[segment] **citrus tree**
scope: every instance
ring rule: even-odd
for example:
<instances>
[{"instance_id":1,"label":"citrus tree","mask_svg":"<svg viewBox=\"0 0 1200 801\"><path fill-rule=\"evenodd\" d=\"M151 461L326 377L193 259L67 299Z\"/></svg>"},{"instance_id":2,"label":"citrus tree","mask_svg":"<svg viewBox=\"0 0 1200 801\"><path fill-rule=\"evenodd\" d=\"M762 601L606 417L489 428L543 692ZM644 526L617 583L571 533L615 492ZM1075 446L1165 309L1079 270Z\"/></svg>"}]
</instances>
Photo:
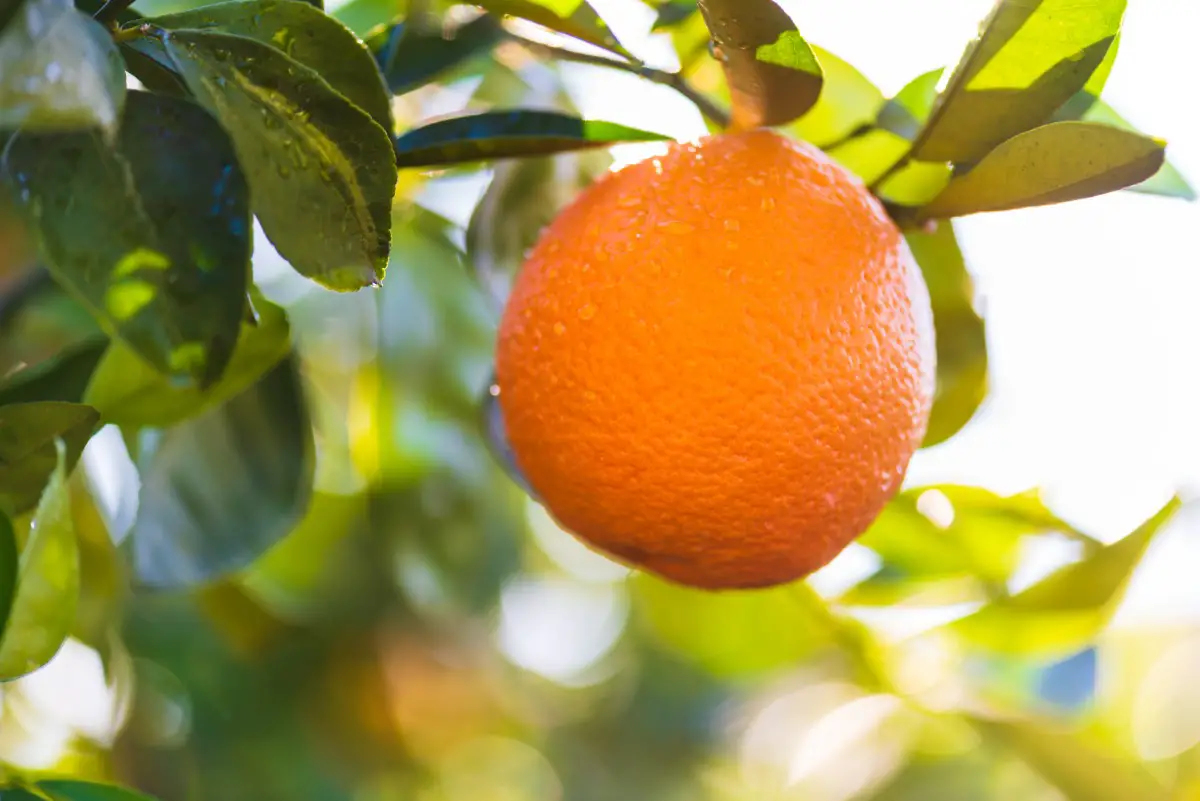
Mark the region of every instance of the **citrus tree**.
<instances>
[{"instance_id":1,"label":"citrus tree","mask_svg":"<svg viewBox=\"0 0 1200 801\"><path fill-rule=\"evenodd\" d=\"M343 798L499 799L760 798L786 783L741 765L723 716L792 686L791 703L857 724L856 736L810 733L808 762L790 767L794 798L1169 799L1197 791L1194 758L1151 767L1130 756L1120 705L1090 705L1099 637L1144 551L1181 504L1176 499L1121 540L1105 544L1054 515L1033 492L1005 497L971 486L891 487L857 539L878 567L836 594L800 580L719 593L607 561L562 531L515 464L493 375L496 324L526 254L559 213L609 169L619 145L665 141L661 134L579 114L565 78L578 64L671 88L696 106L714 136L764 129L846 172L905 244L929 292L937 376L916 446L937 446L969 423L988 393L987 336L952 220L965 215L1059 203L1122 190L1192 199L1160 140L1134 130L1101 96L1118 49L1124 0L999 0L956 65L914 77L892 98L815 42L772 0L673 0L651 3L678 59L669 70L640 61L585 0L491 0L477 4L353 0L328 11L304 0L235 0L207 5L169 0L4 0L0 8L0 677L0 799ZM108 728L67 727L54 757L32 767L11 756L40 724L27 703L29 682L80 649L100 656L111 709ZM890 639L865 621L881 609L955 604L970 608L916 638ZM1054 537L1074 543L1079 557L1019 592L1011 581L1027 543ZM468 219L452 220L432 200L481 175L487 182ZM778 196L729 179L704 191L715 205L725 191L770 212ZM745 734L769 752L786 738L760 726ZM718 248L720 236L690 229L666 232ZM538 648L518 622L545 624Z\"/></svg>"}]
</instances>

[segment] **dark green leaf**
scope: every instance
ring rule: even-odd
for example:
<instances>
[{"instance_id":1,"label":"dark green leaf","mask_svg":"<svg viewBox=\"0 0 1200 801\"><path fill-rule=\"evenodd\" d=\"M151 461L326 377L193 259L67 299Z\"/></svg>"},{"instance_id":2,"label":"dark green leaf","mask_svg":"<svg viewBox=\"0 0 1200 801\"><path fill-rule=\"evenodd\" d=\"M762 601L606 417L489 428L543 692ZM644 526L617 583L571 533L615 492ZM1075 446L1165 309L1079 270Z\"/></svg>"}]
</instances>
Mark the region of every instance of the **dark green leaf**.
<instances>
[{"instance_id":1,"label":"dark green leaf","mask_svg":"<svg viewBox=\"0 0 1200 801\"><path fill-rule=\"evenodd\" d=\"M653 25L653 30L657 31L677 25L698 12L698 3L694 0L667 0L658 7L656 19Z\"/></svg>"},{"instance_id":2,"label":"dark green leaf","mask_svg":"<svg viewBox=\"0 0 1200 801\"><path fill-rule=\"evenodd\" d=\"M161 42L155 39L141 37L120 43L120 49L129 73L138 79L147 90L178 97L190 97L190 93L175 69Z\"/></svg>"},{"instance_id":3,"label":"dark green leaf","mask_svg":"<svg viewBox=\"0 0 1200 801\"><path fill-rule=\"evenodd\" d=\"M5 625L8 619L15 593L19 567L19 553L15 534L11 520L4 512L0 511L0 642L2 642Z\"/></svg>"},{"instance_id":4,"label":"dark green leaf","mask_svg":"<svg viewBox=\"0 0 1200 801\"><path fill-rule=\"evenodd\" d=\"M820 65L824 79L817 102L790 128L796 135L822 148L844 139L860 128L873 123L884 102L884 97L878 88L849 63L831 53L816 46L811 46Z\"/></svg>"},{"instance_id":5,"label":"dark green leaf","mask_svg":"<svg viewBox=\"0 0 1200 801\"><path fill-rule=\"evenodd\" d=\"M1164 162L1157 172L1150 178L1126 188L1130 191L1191 200L1196 200L1196 192L1178 170L1170 162ZM1085 121L1108 125L1136 133L1135 128L1123 118L1110 106L1102 100L1095 100L1081 118Z\"/></svg>"},{"instance_id":6,"label":"dark green leaf","mask_svg":"<svg viewBox=\"0 0 1200 801\"><path fill-rule=\"evenodd\" d=\"M439 76L477 56L492 50L504 37L504 30L495 17L484 14L450 31L427 31L415 26L400 24L393 26L386 34L384 43L376 55L388 86L394 94L401 95L427 84Z\"/></svg>"},{"instance_id":7,"label":"dark green leaf","mask_svg":"<svg viewBox=\"0 0 1200 801\"><path fill-rule=\"evenodd\" d=\"M699 5L712 36L718 57L723 63L732 98L733 128L742 129L786 124L802 116L817 103L822 90L823 80L821 65L787 14L772 0L701 0Z\"/></svg>"},{"instance_id":8,"label":"dark green leaf","mask_svg":"<svg viewBox=\"0 0 1200 801\"><path fill-rule=\"evenodd\" d=\"M163 373L207 383L220 375L232 350L243 305L251 246L248 190L229 140L213 118L190 101L133 91L126 106L116 151L94 133L15 137L7 155L7 179L37 226L48 265L57 278L87 305L103 326Z\"/></svg>"},{"instance_id":9,"label":"dark green leaf","mask_svg":"<svg viewBox=\"0 0 1200 801\"><path fill-rule=\"evenodd\" d=\"M0 407L0 507L17 514L36 505L59 460L55 440L61 438L67 446L67 469L72 467L90 438L99 419L98 412L93 408L78 404L58 402L16 404Z\"/></svg>"},{"instance_id":10,"label":"dark green leaf","mask_svg":"<svg viewBox=\"0 0 1200 801\"><path fill-rule=\"evenodd\" d=\"M335 91L315 72L269 46L248 38L209 31L176 31L169 34L165 43L178 71L199 100L222 121L248 174L255 212L272 244L300 273L336 290L352 290L381 281L389 254L392 203L397 179L390 137L372 118Z\"/></svg>"},{"instance_id":11,"label":"dark green leaf","mask_svg":"<svg viewBox=\"0 0 1200 801\"><path fill-rule=\"evenodd\" d=\"M134 427L166 427L198 415L244 392L287 355L291 348L290 328L285 312L280 308L260 298L254 302L259 315L257 325L243 323L240 337L228 367L220 381L204 390L193 387L178 387L143 363L125 346L116 342L110 347L99 364L86 391L85 401L98 410L104 423Z\"/></svg>"},{"instance_id":12,"label":"dark green leaf","mask_svg":"<svg viewBox=\"0 0 1200 801\"><path fill-rule=\"evenodd\" d=\"M4 787L0 789L0 801L45 801L42 797L20 787Z\"/></svg>"},{"instance_id":13,"label":"dark green leaf","mask_svg":"<svg viewBox=\"0 0 1200 801\"><path fill-rule=\"evenodd\" d=\"M0 639L0 681L7 681L27 674L47 663L58 651L70 632L75 616L79 593L79 561L69 497L67 446L60 440L55 443L57 462L39 502L19 557L18 572L11 608Z\"/></svg>"},{"instance_id":14,"label":"dark green leaf","mask_svg":"<svg viewBox=\"0 0 1200 801\"><path fill-rule=\"evenodd\" d=\"M589 184L611 164L611 156L602 152L569 153L507 161L497 165L491 183L474 210L466 234L467 255L484 285L500 303L508 296L512 278L520 267L528 250L534 245L543 228L574 198L578 191Z\"/></svg>"},{"instance_id":15,"label":"dark green leaf","mask_svg":"<svg viewBox=\"0 0 1200 801\"><path fill-rule=\"evenodd\" d=\"M435 166L466 162L548 154L608 146L620 142L661 141L668 137L608 122L590 121L558 112L534 110L488 112L438 121L410 131L397 139L396 148L400 167Z\"/></svg>"},{"instance_id":16,"label":"dark green leaf","mask_svg":"<svg viewBox=\"0 0 1200 801\"><path fill-rule=\"evenodd\" d=\"M615 37L602 17L597 13L588 0L489 0L477 0L477 4L495 14L521 18L629 58L634 58Z\"/></svg>"},{"instance_id":17,"label":"dark green leaf","mask_svg":"<svg viewBox=\"0 0 1200 801\"><path fill-rule=\"evenodd\" d=\"M146 430L138 460L142 481L137 520L123 547L128 548L137 580L143 585L162 588L193 585L244 568L290 532L305 513L311 493L313 473L312 433L298 369L293 359L286 359L251 388L203 416L164 431Z\"/></svg>"},{"instance_id":18,"label":"dark green leaf","mask_svg":"<svg viewBox=\"0 0 1200 801\"><path fill-rule=\"evenodd\" d=\"M43 401L80 402L93 373L110 340L101 336L89 338L70 346L56 356L16 372L0 381L0 406Z\"/></svg>"},{"instance_id":19,"label":"dark green leaf","mask_svg":"<svg viewBox=\"0 0 1200 801\"><path fill-rule=\"evenodd\" d=\"M279 49L296 61L319 74L330 86L368 114L388 133L394 130L390 98L374 58L358 38L345 26L307 2L296 0L235 0L203 6L184 12L156 17L150 22L165 29L211 29L247 37Z\"/></svg>"},{"instance_id":20,"label":"dark green leaf","mask_svg":"<svg viewBox=\"0 0 1200 801\"><path fill-rule=\"evenodd\" d=\"M741 591L715 593L676 585L645 573L637 573L630 580L633 607L638 620L664 646L715 675L725 677L754 675L791 667L829 642L828 629L817 606L823 603L806 584L800 583L763 590Z\"/></svg>"},{"instance_id":21,"label":"dark green leaf","mask_svg":"<svg viewBox=\"0 0 1200 801\"><path fill-rule=\"evenodd\" d=\"M937 102L929 120L914 144L914 157L928 161L975 162L1000 143L1047 121L1059 107L1082 88L1105 60L1120 26L1126 0L1096 0L1084 4L1074 0L1000 0L983 24L979 37L970 44Z\"/></svg>"},{"instance_id":22,"label":"dark green leaf","mask_svg":"<svg viewBox=\"0 0 1200 801\"><path fill-rule=\"evenodd\" d=\"M24 0L0 35L0 129L35 131L55 131L99 127L110 135L116 132L125 95L125 75L123 62L112 38L103 27L76 10L71 0Z\"/></svg>"},{"instance_id":23,"label":"dark green leaf","mask_svg":"<svg viewBox=\"0 0 1200 801\"><path fill-rule=\"evenodd\" d=\"M1164 163L1164 145L1161 141L1106 125L1086 122L1057 122L1018 135L998 146L969 171L953 178L942 192L919 212L923 219L945 218L983 212L1047 205L1095 196L1136 184L1154 175Z\"/></svg>"},{"instance_id":24,"label":"dark green leaf","mask_svg":"<svg viewBox=\"0 0 1200 801\"><path fill-rule=\"evenodd\" d=\"M923 446L927 447L944 441L959 431L974 415L988 392L988 355L984 321L974 308L974 287L951 223L945 220L931 233L911 229L905 235L909 246L921 270L930 295L933 311L937 350L937 378L933 407Z\"/></svg>"},{"instance_id":25,"label":"dark green leaf","mask_svg":"<svg viewBox=\"0 0 1200 801\"><path fill-rule=\"evenodd\" d=\"M1120 541L1098 549L1084 560L1070 564L1016 595L998 599L951 625L961 638L987 650L1045 657L1064 656L1082 648L1100 632L1114 611L1128 581L1154 537L1181 506L1179 499L1173 499L1148 521Z\"/></svg>"},{"instance_id":26,"label":"dark green leaf","mask_svg":"<svg viewBox=\"0 0 1200 801\"><path fill-rule=\"evenodd\" d=\"M1060 791L1068 801L1170 801L1174 796L1137 760L1112 748L1089 742L1077 733L1042 722L1013 719L987 719L972 715L971 722L981 733L1010 750Z\"/></svg>"},{"instance_id":27,"label":"dark green leaf","mask_svg":"<svg viewBox=\"0 0 1200 801\"><path fill-rule=\"evenodd\" d=\"M113 785L63 779L42 781L37 784L38 789L45 793L54 801L154 801L150 797L126 788Z\"/></svg>"}]
</instances>

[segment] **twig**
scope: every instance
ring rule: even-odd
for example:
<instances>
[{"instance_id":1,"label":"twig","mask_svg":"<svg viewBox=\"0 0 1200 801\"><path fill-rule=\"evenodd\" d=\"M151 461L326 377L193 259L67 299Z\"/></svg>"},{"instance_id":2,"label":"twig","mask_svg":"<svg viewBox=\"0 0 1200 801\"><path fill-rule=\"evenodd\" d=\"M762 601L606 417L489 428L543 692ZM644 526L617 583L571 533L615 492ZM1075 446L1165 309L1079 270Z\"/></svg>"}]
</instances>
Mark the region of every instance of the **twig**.
<instances>
[{"instance_id":1,"label":"twig","mask_svg":"<svg viewBox=\"0 0 1200 801\"><path fill-rule=\"evenodd\" d=\"M532 52L546 58L609 68L633 74L655 83L671 88L692 102L707 119L722 128L727 128L730 123L730 116L728 112L687 82L681 74L629 62L625 62L602 56L584 53L534 41L509 32L509 38Z\"/></svg>"}]
</instances>

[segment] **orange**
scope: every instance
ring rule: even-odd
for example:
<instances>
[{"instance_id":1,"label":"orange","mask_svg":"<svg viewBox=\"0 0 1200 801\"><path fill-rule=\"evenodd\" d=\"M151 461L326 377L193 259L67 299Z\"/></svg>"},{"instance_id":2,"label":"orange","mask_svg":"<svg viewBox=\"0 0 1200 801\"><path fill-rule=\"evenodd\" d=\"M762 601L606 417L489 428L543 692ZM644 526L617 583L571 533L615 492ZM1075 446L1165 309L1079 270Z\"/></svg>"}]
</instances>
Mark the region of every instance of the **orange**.
<instances>
[{"instance_id":1,"label":"orange","mask_svg":"<svg viewBox=\"0 0 1200 801\"><path fill-rule=\"evenodd\" d=\"M870 524L897 490L926 428L933 390L934 344L929 294L902 235L861 181L814 148L761 129L670 145L668 153L607 174L590 186L543 231L516 280L499 328L496 368L500 409L515 461L549 512L563 527L600 551L678 583L710 589L763 587L798 579L827 564Z\"/></svg>"}]
</instances>

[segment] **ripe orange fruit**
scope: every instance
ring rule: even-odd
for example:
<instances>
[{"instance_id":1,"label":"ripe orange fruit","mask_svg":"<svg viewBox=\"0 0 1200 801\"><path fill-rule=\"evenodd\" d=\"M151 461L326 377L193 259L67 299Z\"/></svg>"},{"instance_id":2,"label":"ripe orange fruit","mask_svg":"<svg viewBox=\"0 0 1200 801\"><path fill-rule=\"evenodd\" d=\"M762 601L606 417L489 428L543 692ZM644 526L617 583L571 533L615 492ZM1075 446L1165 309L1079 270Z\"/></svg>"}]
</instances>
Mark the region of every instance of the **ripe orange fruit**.
<instances>
[{"instance_id":1,"label":"ripe orange fruit","mask_svg":"<svg viewBox=\"0 0 1200 801\"><path fill-rule=\"evenodd\" d=\"M500 409L515 461L547 509L567 529L597 549L679 583L710 589L764 587L800 578L827 564L872 522L897 489L926 428L933 390L934 344L929 295L902 235L864 184L817 149L761 129L671 145L667 154L609 173L589 187L545 229L518 276L500 324L496 366Z\"/></svg>"}]
</instances>

